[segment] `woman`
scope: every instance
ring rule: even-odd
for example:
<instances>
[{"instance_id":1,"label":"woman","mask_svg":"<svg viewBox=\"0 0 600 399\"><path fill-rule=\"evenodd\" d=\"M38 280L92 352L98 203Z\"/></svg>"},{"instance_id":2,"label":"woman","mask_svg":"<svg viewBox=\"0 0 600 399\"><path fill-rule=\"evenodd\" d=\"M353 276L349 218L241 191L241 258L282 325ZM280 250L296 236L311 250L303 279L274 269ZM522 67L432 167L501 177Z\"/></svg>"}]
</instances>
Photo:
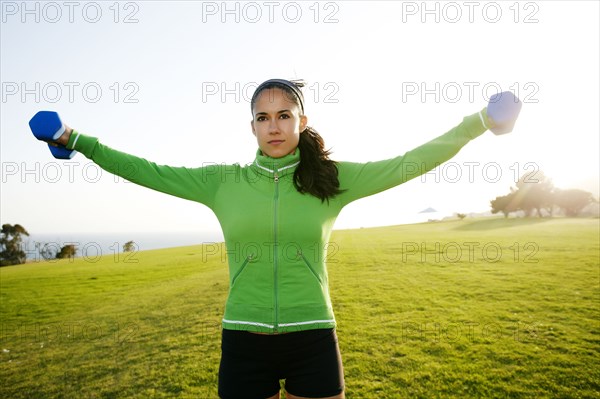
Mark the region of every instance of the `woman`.
<instances>
[{"instance_id":1,"label":"woman","mask_svg":"<svg viewBox=\"0 0 600 399\"><path fill-rule=\"evenodd\" d=\"M399 185L432 169L453 156L468 142L496 124L486 114L486 109L464 118L463 122L445 134L401 156L377 162L357 163L332 161L320 135L307 125L301 86L287 80L273 79L261 84L254 93L251 103L252 115L251 127L259 148L251 165L213 165L197 168L163 166L105 147L95 138L83 135L68 128L57 142L80 152L106 170L141 185L166 193L205 204L215 212L223 230L229 258L230 288L223 319L222 354L219 376L219 395L223 398L278 398L280 393L279 380L284 379L287 398L344 398L343 370L335 329L336 324L330 300L325 262L327 245L335 219L343 207L353 201ZM236 254L238 248L246 248L245 254Z\"/></svg>"}]
</instances>

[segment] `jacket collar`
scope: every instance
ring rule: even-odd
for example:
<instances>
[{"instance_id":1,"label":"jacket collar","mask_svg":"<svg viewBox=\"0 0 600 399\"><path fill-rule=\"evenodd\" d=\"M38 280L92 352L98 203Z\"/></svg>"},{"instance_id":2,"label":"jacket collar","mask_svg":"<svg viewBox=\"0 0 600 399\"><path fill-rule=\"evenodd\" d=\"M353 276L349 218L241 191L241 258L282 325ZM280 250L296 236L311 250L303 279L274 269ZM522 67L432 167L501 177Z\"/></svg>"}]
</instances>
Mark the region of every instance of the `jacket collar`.
<instances>
[{"instance_id":1,"label":"jacket collar","mask_svg":"<svg viewBox=\"0 0 600 399\"><path fill-rule=\"evenodd\" d=\"M295 152L280 158L272 158L266 155L264 155L260 149L257 150L255 159L252 166L257 173L270 177L274 177L276 173L278 177L281 177L294 172L300 161L300 149L296 148Z\"/></svg>"}]
</instances>

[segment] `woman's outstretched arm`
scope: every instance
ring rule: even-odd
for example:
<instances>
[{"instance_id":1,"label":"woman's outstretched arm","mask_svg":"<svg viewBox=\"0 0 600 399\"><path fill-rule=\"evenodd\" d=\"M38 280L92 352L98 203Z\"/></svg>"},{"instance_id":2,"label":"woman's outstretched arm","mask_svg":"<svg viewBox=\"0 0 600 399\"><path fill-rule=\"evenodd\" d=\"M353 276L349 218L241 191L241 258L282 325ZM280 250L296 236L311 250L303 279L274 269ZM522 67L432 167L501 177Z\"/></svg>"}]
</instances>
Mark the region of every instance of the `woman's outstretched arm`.
<instances>
[{"instance_id":1,"label":"woman's outstretched arm","mask_svg":"<svg viewBox=\"0 0 600 399\"><path fill-rule=\"evenodd\" d=\"M455 156L463 146L473 139L483 134L486 130L495 126L495 122L488 117L485 109L479 112L464 118L462 122L444 134L400 156L390 159L379 161L362 163L342 162L338 164L340 188L347 190L338 196L344 205L357 199L369 196L399 185L414 178L426 173Z\"/></svg>"},{"instance_id":2,"label":"woman's outstretched arm","mask_svg":"<svg viewBox=\"0 0 600 399\"><path fill-rule=\"evenodd\" d=\"M211 207L222 176L226 175L220 170L227 166L210 163L210 165L196 168L178 167L157 164L142 158L113 149L100 143L97 138L84 135L66 126L65 131L57 141L68 149L73 149L81 153L103 169L139 185L182 198L202 203Z\"/></svg>"}]
</instances>

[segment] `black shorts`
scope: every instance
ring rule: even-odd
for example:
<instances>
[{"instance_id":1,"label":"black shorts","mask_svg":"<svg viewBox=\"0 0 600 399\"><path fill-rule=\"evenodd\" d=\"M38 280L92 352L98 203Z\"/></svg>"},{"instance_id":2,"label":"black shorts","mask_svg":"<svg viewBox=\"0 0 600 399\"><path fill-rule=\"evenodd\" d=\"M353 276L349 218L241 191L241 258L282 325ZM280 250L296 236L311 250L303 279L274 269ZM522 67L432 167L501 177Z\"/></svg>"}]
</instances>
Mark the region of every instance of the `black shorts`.
<instances>
[{"instance_id":1,"label":"black shorts","mask_svg":"<svg viewBox=\"0 0 600 399\"><path fill-rule=\"evenodd\" d=\"M340 394L344 388L343 368L335 329L318 329L274 335L265 335L224 329L222 333L222 354L219 372L219 396L223 399L264 399L275 395L280 389L280 380L285 380L285 390L293 395L311 398L328 397Z\"/></svg>"}]
</instances>

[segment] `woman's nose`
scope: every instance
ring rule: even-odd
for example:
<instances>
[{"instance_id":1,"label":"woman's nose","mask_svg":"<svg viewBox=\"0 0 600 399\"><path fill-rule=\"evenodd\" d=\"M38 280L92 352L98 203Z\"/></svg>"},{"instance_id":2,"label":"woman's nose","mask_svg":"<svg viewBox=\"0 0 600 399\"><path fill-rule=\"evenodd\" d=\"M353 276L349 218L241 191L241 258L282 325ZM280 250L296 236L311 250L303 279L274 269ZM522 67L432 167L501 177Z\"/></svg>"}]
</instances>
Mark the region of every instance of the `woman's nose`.
<instances>
[{"instance_id":1,"label":"woman's nose","mask_svg":"<svg viewBox=\"0 0 600 399\"><path fill-rule=\"evenodd\" d=\"M269 125L269 133L279 133L279 131L277 122L278 121L274 118L270 120Z\"/></svg>"}]
</instances>

